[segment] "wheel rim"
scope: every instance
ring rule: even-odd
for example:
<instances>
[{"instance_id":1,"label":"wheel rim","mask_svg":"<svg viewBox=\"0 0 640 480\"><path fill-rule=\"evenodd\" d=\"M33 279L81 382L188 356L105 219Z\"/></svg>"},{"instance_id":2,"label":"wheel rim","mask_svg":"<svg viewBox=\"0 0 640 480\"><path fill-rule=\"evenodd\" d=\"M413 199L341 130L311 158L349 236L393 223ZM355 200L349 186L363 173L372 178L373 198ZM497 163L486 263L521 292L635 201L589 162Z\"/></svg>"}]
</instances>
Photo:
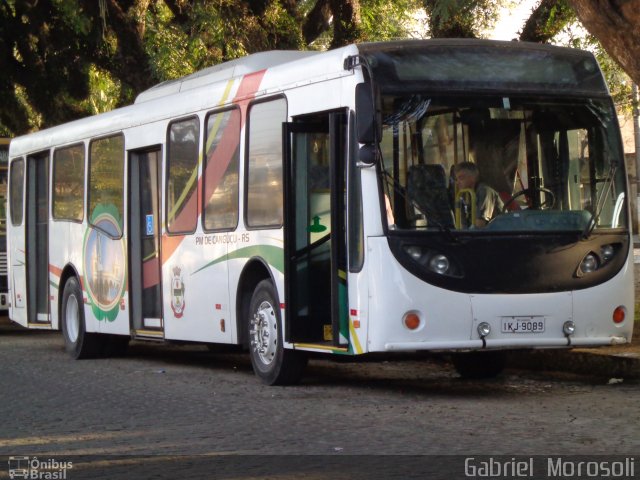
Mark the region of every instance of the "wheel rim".
<instances>
[{"instance_id":1,"label":"wheel rim","mask_svg":"<svg viewBox=\"0 0 640 480\"><path fill-rule=\"evenodd\" d=\"M65 316L65 322L68 339L73 343L77 341L79 334L80 322L79 311L79 307L78 302L76 296L72 294L68 297L66 305Z\"/></svg>"},{"instance_id":2,"label":"wheel rim","mask_svg":"<svg viewBox=\"0 0 640 480\"><path fill-rule=\"evenodd\" d=\"M274 361L277 349L277 327L277 318L273 307L269 301L263 301L257 309L251 321L251 328L250 332L251 338L251 346L253 351L264 365L269 365Z\"/></svg>"}]
</instances>

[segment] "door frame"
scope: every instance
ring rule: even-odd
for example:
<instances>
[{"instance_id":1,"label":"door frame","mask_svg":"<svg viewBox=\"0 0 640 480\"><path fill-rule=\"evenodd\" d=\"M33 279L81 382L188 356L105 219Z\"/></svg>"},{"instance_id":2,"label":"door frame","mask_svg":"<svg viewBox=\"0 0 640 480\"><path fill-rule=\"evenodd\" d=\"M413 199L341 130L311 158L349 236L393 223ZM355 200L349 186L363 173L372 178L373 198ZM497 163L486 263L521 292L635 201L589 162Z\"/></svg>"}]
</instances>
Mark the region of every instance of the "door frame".
<instances>
[{"instance_id":1,"label":"door frame","mask_svg":"<svg viewBox=\"0 0 640 480\"><path fill-rule=\"evenodd\" d=\"M25 229L26 270L27 304L27 324L36 326L51 325L50 287L49 282L49 228L51 204L50 200L51 158L50 150L41 151L26 156L25 169L26 182ZM46 217L46 230L44 234L45 238L40 238L43 234L39 232L38 221L38 194L38 174L37 163L45 164L46 180L45 185ZM38 312L38 282L42 282L45 292L40 292L45 298L41 299L46 305L46 312ZM43 248L46 259L38 258L38 246L44 242ZM47 319L38 319L39 315L44 315ZM44 265L38 264L44 260Z\"/></svg>"},{"instance_id":2,"label":"door frame","mask_svg":"<svg viewBox=\"0 0 640 480\"><path fill-rule=\"evenodd\" d=\"M331 346L335 349L348 349L348 304L346 284L344 290L344 299L340 294L340 281L346 282L347 258L346 199L346 168L348 143L349 121L348 108L336 110L319 112L294 117L294 122L283 123L284 211L284 274L287 321L285 328L285 341L295 343L293 324L298 320L294 316L294 297L296 293L295 268L300 253L307 253L305 247L299 252L295 251L296 239L296 211L295 186L296 182L294 165L295 153L292 148L294 135L304 133L329 133L329 151L330 202L331 220L330 253L330 269L331 323L332 337ZM346 319L341 322L341 317L346 313ZM322 122L316 121L322 117Z\"/></svg>"},{"instance_id":3,"label":"door frame","mask_svg":"<svg viewBox=\"0 0 640 480\"><path fill-rule=\"evenodd\" d=\"M154 145L146 147L128 151L128 165L127 169L129 185L127 197L128 238L127 247L129 263L130 328L135 336L164 338L163 291L162 264L162 233L163 217L162 198L163 176L163 150L161 145ZM147 159L150 153L155 153L157 157L157 203L158 209L153 228L157 237L158 279L159 283L157 304L159 325L145 325L145 320L142 301L143 293L143 273L142 242L144 235L141 224L142 216L140 201L141 194L139 169L140 159Z\"/></svg>"}]
</instances>

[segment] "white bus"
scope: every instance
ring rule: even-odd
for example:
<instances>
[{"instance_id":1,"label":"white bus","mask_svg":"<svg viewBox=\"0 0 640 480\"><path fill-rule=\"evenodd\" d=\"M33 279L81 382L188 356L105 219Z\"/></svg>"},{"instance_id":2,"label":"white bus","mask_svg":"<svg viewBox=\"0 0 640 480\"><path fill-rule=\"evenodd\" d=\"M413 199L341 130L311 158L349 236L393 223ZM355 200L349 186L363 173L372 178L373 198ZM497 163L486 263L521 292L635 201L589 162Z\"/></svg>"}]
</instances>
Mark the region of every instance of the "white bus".
<instances>
[{"instance_id":1,"label":"white bus","mask_svg":"<svg viewBox=\"0 0 640 480\"><path fill-rule=\"evenodd\" d=\"M21 137L11 141L9 234L10 319L29 328L62 329L67 351L75 358L99 356L123 349L130 338L244 345L249 349L254 371L267 384L288 384L300 379L309 351L340 355L426 350L451 352L459 372L466 376L492 376L501 370L506 349L610 345L631 341L634 301L628 188L616 114L600 70L592 54L576 50L523 43L470 40L426 40L354 45L322 53L277 51L250 55L153 88L139 95L132 106ZM456 189L452 180L458 164L477 166L483 183L503 198L487 226L475 227L473 218L486 206L475 188Z\"/></svg>"},{"instance_id":2,"label":"white bus","mask_svg":"<svg viewBox=\"0 0 640 480\"><path fill-rule=\"evenodd\" d=\"M8 175L8 154L10 139L0 137L0 313L5 314L8 312L8 277L6 239L6 208L8 187L7 183Z\"/></svg>"}]
</instances>

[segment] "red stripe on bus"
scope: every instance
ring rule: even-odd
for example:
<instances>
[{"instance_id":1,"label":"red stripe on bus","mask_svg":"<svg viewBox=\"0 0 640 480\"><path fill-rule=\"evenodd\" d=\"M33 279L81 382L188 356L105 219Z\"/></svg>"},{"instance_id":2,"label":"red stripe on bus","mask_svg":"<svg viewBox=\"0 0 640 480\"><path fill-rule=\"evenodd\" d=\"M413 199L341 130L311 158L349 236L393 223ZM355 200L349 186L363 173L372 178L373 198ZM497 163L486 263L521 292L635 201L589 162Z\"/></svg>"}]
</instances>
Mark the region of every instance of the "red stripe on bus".
<instances>
[{"instance_id":1,"label":"red stripe on bus","mask_svg":"<svg viewBox=\"0 0 640 480\"><path fill-rule=\"evenodd\" d=\"M240 105L242 113L241 118L241 128L243 127L246 120L247 108L250 101L255 98L255 95L266 72L266 69L246 75L243 79L233 102Z\"/></svg>"},{"instance_id":2,"label":"red stripe on bus","mask_svg":"<svg viewBox=\"0 0 640 480\"><path fill-rule=\"evenodd\" d=\"M162 238L162 260L164 265L177 249L184 239L185 237L184 235L176 236L171 236L164 234Z\"/></svg>"},{"instance_id":3,"label":"red stripe on bus","mask_svg":"<svg viewBox=\"0 0 640 480\"><path fill-rule=\"evenodd\" d=\"M242 101L247 101L253 99L259 87L266 72L266 69L259 71L255 72L245 75L239 87L233 102L238 103Z\"/></svg>"},{"instance_id":4,"label":"red stripe on bus","mask_svg":"<svg viewBox=\"0 0 640 480\"><path fill-rule=\"evenodd\" d=\"M144 289L156 286L160 283L160 267L159 258L153 258L143 262L142 273L143 283L142 288Z\"/></svg>"},{"instance_id":5,"label":"red stripe on bus","mask_svg":"<svg viewBox=\"0 0 640 480\"><path fill-rule=\"evenodd\" d=\"M59 277L61 277L62 271L62 269L57 267L57 266L50 264L49 265L49 272Z\"/></svg>"},{"instance_id":6,"label":"red stripe on bus","mask_svg":"<svg viewBox=\"0 0 640 480\"><path fill-rule=\"evenodd\" d=\"M253 99L266 72L266 69L243 76L241 82L233 102L241 106L240 129L244 125L244 121L246 117L247 107L248 103ZM165 233L162 238L162 264L164 265L181 244L185 237L184 235L176 236L169 236ZM176 230L180 230L179 225L183 223L187 223L186 218L189 218L188 226L191 226L193 217L185 217L184 213L193 211L198 212L200 208L198 204L200 203L195 195L191 195L185 207L176 217L175 221L171 226ZM198 179L198 191L201 191L201 185L202 179Z\"/></svg>"}]
</instances>

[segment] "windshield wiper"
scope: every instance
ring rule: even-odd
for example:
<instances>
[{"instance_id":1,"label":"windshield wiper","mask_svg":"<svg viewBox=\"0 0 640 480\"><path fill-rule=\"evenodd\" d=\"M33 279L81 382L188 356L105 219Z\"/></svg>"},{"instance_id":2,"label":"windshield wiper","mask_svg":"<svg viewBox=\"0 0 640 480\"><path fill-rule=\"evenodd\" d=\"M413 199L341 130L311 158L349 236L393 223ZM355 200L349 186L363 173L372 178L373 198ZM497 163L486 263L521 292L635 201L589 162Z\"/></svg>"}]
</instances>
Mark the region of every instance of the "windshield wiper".
<instances>
[{"instance_id":1,"label":"windshield wiper","mask_svg":"<svg viewBox=\"0 0 640 480\"><path fill-rule=\"evenodd\" d=\"M615 160L611 165L611 166L604 180L606 189L605 187L601 192L596 201L596 206L594 211L590 213L590 218L582 233L581 237L585 240L589 238L597 225L605 201L612 187L614 178L618 167Z\"/></svg>"}]
</instances>

